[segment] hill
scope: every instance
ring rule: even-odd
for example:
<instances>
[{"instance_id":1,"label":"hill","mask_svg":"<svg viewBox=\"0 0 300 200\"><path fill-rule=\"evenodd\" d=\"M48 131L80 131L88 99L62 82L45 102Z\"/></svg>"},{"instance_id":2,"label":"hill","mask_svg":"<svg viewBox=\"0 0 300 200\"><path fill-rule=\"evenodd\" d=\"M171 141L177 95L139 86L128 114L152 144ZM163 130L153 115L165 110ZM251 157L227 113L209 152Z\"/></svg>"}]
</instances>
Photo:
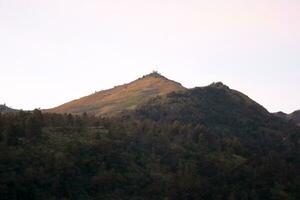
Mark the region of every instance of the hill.
<instances>
[{"instance_id":1,"label":"hill","mask_svg":"<svg viewBox=\"0 0 300 200\"><path fill-rule=\"evenodd\" d=\"M111 89L98 92L94 94L72 101L52 109L46 110L46 112L57 113L63 113L80 114L84 113L96 115L106 115L110 116L119 113L124 110L131 110L135 108L150 99L158 95L164 95L174 91L181 91L186 89L182 85L178 83L168 79L156 72L154 72L130 83L115 87Z\"/></svg>"},{"instance_id":2,"label":"hill","mask_svg":"<svg viewBox=\"0 0 300 200\"><path fill-rule=\"evenodd\" d=\"M179 92L171 93L165 96L155 98L143 105L138 107L134 112L123 114L123 119L128 120L134 120L140 122L145 121L149 123L153 123L163 127L166 126L175 132L182 131L186 129L177 128L182 126L186 127L197 127L203 132L207 132L207 137L211 138L216 148L221 148L222 144L216 145L219 141L226 140L234 143L237 142L242 149L250 154L269 151L271 149L278 151L285 151L285 147L284 143L287 142L287 138L295 138L288 141L298 143L297 137L299 137L300 129L290 122L274 116L263 107L251 99L247 96L220 83L214 83L206 87L201 87Z\"/></svg>"},{"instance_id":3,"label":"hill","mask_svg":"<svg viewBox=\"0 0 300 200\"><path fill-rule=\"evenodd\" d=\"M283 113L285 112L280 112L274 113L274 115L281 118L292 122L299 126L300 126L300 110L296 111L292 112L294 113L289 114Z\"/></svg>"},{"instance_id":4,"label":"hill","mask_svg":"<svg viewBox=\"0 0 300 200\"><path fill-rule=\"evenodd\" d=\"M285 117L286 119L288 114L285 113L281 111L279 112L273 113L273 115L277 117L282 118L284 119Z\"/></svg>"},{"instance_id":5,"label":"hill","mask_svg":"<svg viewBox=\"0 0 300 200\"><path fill-rule=\"evenodd\" d=\"M225 125L231 126L237 124L241 126L251 122L258 122L263 123L271 117L271 114L263 107L245 95L237 91L231 89L222 83L218 82L219 83L214 83L206 87L200 87L179 92L174 92L162 97L158 97L151 100L137 109L135 113L138 118L143 118L152 119L155 121L172 122L177 121L190 124L204 124L208 126Z\"/></svg>"},{"instance_id":6,"label":"hill","mask_svg":"<svg viewBox=\"0 0 300 200\"><path fill-rule=\"evenodd\" d=\"M4 105L0 105L0 113L6 113L17 112L17 110L7 107L4 103Z\"/></svg>"}]
</instances>

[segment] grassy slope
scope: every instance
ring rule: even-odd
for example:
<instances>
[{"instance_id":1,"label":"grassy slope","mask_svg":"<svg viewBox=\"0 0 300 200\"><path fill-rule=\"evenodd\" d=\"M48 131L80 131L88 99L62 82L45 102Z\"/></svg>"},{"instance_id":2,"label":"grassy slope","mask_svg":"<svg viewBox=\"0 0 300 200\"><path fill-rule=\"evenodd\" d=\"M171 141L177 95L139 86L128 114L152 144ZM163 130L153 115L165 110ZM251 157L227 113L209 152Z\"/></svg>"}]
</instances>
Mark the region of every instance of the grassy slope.
<instances>
[{"instance_id":1,"label":"grassy slope","mask_svg":"<svg viewBox=\"0 0 300 200\"><path fill-rule=\"evenodd\" d=\"M80 114L85 112L89 114L102 115L111 115L116 114L124 110L132 110L137 106L155 96L160 95L164 95L174 91L184 90L185 88L179 84L155 73L153 73L130 83L113 88L108 90L102 91L96 93L67 103L55 108L48 110L49 112L64 113Z\"/></svg>"}]
</instances>

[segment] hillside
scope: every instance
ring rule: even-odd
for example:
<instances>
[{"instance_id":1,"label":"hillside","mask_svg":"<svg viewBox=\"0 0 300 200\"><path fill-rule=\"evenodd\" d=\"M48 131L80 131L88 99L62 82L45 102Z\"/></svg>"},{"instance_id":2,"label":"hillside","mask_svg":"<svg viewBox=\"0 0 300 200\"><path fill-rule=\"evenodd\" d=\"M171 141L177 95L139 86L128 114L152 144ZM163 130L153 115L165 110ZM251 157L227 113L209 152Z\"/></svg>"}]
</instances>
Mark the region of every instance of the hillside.
<instances>
[{"instance_id":1,"label":"hillside","mask_svg":"<svg viewBox=\"0 0 300 200\"><path fill-rule=\"evenodd\" d=\"M102 116L84 115L69 115L53 113L43 113L38 110L13 114L0 115L0 168L3 172L0 176L1 199L50 199L54 200L65 199L102 199L113 200L117 199L174 200L188 199L195 200L245 199L262 200L287 199L299 199L299 156L300 128L290 121L275 116L247 96L219 82L205 87L186 89L176 82L171 81L155 72L131 83L94 94L58 107L56 112L87 113ZM111 116L103 118L102 114Z\"/></svg>"},{"instance_id":2,"label":"hillside","mask_svg":"<svg viewBox=\"0 0 300 200\"><path fill-rule=\"evenodd\" d=\"M153 119L155 121L171 122L178 121L183 123L200 124L204 124L208 126L231 126L235 125L242 126L252 122L259 123L263 123L271 117L270 113L260 105L245 95L237 91L231 89L227 86L221 83L214 83L206 87L200 87L176 93L171 93L163 97L158 97L151 100L144 105L139 107L135 112L135 115L139 118Z\"/></svg>"},{"instance_id":3,"label":"hillside","mask_svg":"<svg viewBox=\"0 0 300 200\"><path fill-rule=\"evenodd\" d=\"M112 89L101 91L85 97L72 101L52 109L46 110L46 112L57 113L62 113L81 114L85 112L88 114L99 115L114 115L124 110L131 110L135 108L148 100L158 95L164 95L174 91L181 91L186 89L182 85L176 82L170 80L155 72L152 73L130 83L112 88Z\"/></svg>"},{"instance_id":4,"label":"hillside","mask_svg":"<svg viewBox=\"0 0 300 200\"><path fill-rule=\"evenodd\" d=\"M7 107L4 103L4 105L0 105L0 113L7 113L16 112L17 110Z\"/></svg>"},{"instance_id":5,"label":"hillside","mask_svg":"<svg viewBox=\"0 0 300 200\"><path fill-rule=\"evenodd\" d=\"M299 126L300 126L300 110L299 110L297 111L296 111L290 114L287 114L283 112L280 112L274 113L274 115L281 118L292 122Z\"/></svg>"},{"instance_id":6,"label":"hillside","mask_svg":"<svg viewBox=\"0 0 300 200\"><path fill-rule=\"evenodd\" d=\"M42 113L38 110L14 114L0 115L0 183L1 199L17 200L22 199L80 200L85 199L96 200L100 199L111 200L183 200L234 200L238 199L269 200L293 200L300 199L299 184L299 156L300 128L287 121L272 115L248 97L220 83L215 83L209 86L172 93L152 99L131 111L122 113L119 117L105 118L86 115L71 115Z\"/></svg>"},{"instance_id":7,"label":"hillside","mask_svg":"<svg viewBox=\"0 0 300 200\"><path fill-rule=\"evenodd\" d=\"M274 116L263 107L245 95L221 83L214 83L208 86L196 88L178 92L171 93L165 96L152 99L145 104L130 113L126 113L121 117L124 121L131 120L137 121L137 123L144 122L148 124L155 124L159 127L169 127L164 130L170 130L175 134L180 133L185 134L189 127L195 127L196 130L200 130L211 143L210 146L215 146L215 148L220 149L227 145L244 150L235 153L244 158L243 152L249 155L269 153L270 149L281 152L286 151L289 145L296 147L299 143L300 129L291 122ZM230 144L221 144L221 140L225 140Z\"/></svg>"},{"instance_id":8,"label":"hillside","mask_svg":"<svg viewBox=\"0 0 300 200\"><path fill-rule=\"evenodd\" d=\"M299 127L300 125L300 110L299 110L297 111L296 111L288 115L288 119L292 121L298 125Z\"/></svg>"},{"instance_id":9,"label":"hillside","mask_svg":"<svg viewBox=\"0 0 300 200\"><path fill-rule=\"evenodd\" d=\"M289 115L281 111L279 112L273 113L274 116L281 118L287 118L287 115Z\"/></svg>"}]
</instances>

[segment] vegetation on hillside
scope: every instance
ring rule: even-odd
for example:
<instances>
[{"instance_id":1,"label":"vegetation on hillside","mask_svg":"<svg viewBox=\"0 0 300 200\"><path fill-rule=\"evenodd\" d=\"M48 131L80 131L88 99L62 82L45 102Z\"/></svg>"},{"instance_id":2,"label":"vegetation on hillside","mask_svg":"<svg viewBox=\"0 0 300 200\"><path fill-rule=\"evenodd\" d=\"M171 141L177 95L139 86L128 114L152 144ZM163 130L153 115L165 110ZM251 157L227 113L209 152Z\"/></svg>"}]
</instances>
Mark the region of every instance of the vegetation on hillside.
<instances>
[{"instance_id":1,"label":"vegetation on hillside","mask_svg":"<svg viewBox=\"0 0 300 200\"><path fill-rule=\"evenodd\" d=\"M6 200L23 199L47 199L51 200L66 199L74 200L99 199L116 199L191 200L279 200L283 199L292 200L300 199L299 160L299 143L300 129L293 124L272 116L263 108L245 96L219 83L205 88L198 88L189 91L169 94L165 97L159 97L138 108L114 118L101 118L88 115L44 114L37 110L31 113L22 112L15 114L0 114L0 199Z\"/></svg>"},{"instance_id":2,"label":"vegetation on hillside","mask_svg":"<svg viewBox=\"0 0 300 200\"><path fill-rule=\"evenodd\" d=\"M292 114L287 114L283 112L281 112L273 113L274 116L279 117L282 119L289 121L299 126L300 126L300 110L297 110L291 113Z\"/></svg>"}]
</instances>

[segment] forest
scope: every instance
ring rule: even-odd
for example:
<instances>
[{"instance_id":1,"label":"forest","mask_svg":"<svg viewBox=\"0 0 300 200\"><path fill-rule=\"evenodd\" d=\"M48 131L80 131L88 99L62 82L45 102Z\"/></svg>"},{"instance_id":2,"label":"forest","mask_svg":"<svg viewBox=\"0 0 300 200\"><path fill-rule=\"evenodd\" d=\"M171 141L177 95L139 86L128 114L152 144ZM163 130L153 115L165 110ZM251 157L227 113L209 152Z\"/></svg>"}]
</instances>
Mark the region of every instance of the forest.
<instances>
[{"instance_id":1,"label":"forest","mask_svg":"<svg viewBox=\"0 0 300 200\"><path fill-rule=\"evenodd\" d=\"M299 128L277 118L263 124L246 119L242 127L238 126L241 122L234 124L230 117L226 123L233 129L227 129L225 123L218 127L209 123L214 117L219 120L218 116L212 115L210 120L199 123L193 123L194 116L184 117L185 121L173 119L167 116L168 110L164 111L165 120L161 120L161 115L157 110L161 110L153 103L146 107L142 107L137 111L113 118L104 118L87 115L53 114L42 113L39 109L32 112L5 113L0 115L0 200L15 200L19 199L38 200L43 199L47 200L128 199L138 200L143 199L165 199L242 200L256 200L260 199L269 200L299 200ZM172 94L172 102L180 101L181 96ZM175 113L172 108L171 117Z\"/></svg>"}]
</instances>

